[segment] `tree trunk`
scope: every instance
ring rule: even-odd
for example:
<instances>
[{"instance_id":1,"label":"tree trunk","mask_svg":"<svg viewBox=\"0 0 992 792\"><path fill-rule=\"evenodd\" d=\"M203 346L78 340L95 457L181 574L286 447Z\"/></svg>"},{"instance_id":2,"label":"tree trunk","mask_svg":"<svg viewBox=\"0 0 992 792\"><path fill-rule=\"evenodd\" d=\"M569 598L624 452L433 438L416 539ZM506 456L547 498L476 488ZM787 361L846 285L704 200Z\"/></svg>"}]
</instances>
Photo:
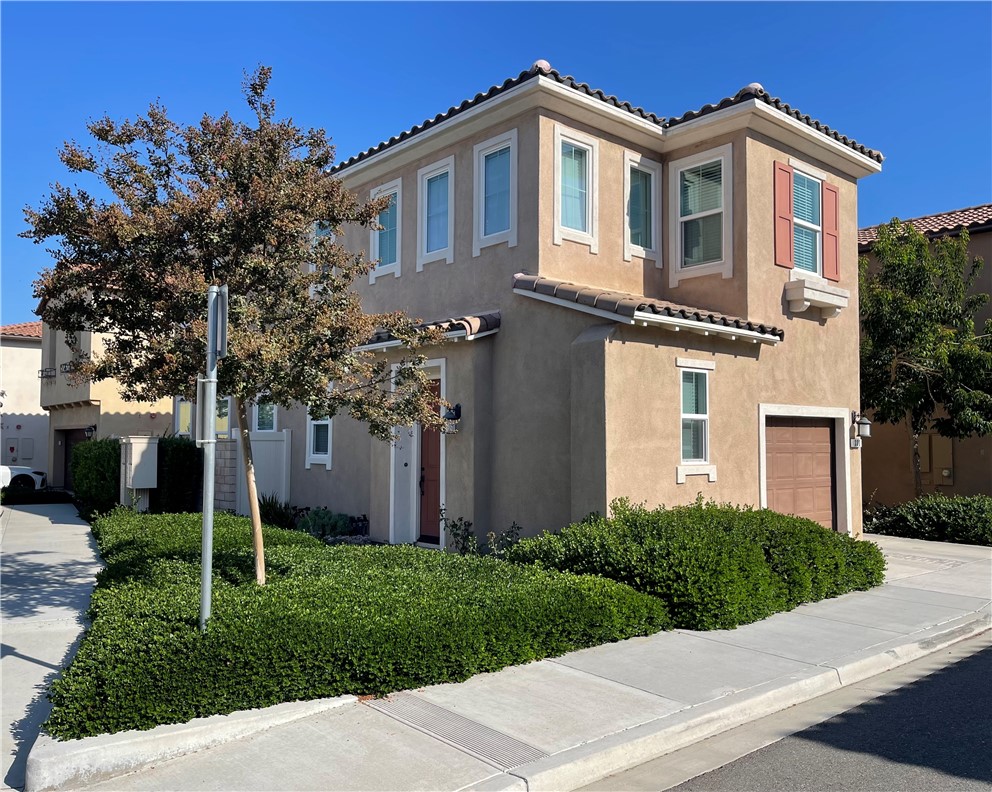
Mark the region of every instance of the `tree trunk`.
<instances>
[{"instance_id":1,"label":"tree trunk","mask_svg":"<svg viewBox=\"0 0 992 792\"><path fill-rule=\"evenodd\" d=\"M919 444L920 433L911 428L912 443L914 482L916 497L921 497L923 493Z\"/></svg>"},{"instance_id":2,"label":"tree trunk","mask_svg":"<svg viewBox=\"0 0 992 792\"><path fill-rule=\"evenodd\" d=\"M247 494L252 525L252 533L255 562L256 581L260 585L265 585L266 581L262 528L250 437L250 426L248 416L247 406L241 398L235 398L235 407L238 417L243 466L246 474Z\"/></svg>"}]
</instances>

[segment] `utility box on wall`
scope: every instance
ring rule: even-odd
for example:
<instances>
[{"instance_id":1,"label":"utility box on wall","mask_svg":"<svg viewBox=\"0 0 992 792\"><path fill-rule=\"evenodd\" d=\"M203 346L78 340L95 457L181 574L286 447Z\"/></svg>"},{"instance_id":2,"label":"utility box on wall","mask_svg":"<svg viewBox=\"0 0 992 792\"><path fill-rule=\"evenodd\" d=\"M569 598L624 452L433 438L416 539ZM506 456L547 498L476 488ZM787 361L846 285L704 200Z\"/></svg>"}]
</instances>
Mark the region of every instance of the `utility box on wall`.
<instances>
[{"instance_id":1,"label":"utility box on wall","mask_svg":"<svg viewBox=\"0 0 992 792\"><path fill-rule=\"evenodd\" d=\"M122 437L121 442L121 466L120 487L122 502L126 505L132 505L137 511L147 511L149 507L149 490L157 487L157 451L158 437Z\"/></svg>"}]
</instances>

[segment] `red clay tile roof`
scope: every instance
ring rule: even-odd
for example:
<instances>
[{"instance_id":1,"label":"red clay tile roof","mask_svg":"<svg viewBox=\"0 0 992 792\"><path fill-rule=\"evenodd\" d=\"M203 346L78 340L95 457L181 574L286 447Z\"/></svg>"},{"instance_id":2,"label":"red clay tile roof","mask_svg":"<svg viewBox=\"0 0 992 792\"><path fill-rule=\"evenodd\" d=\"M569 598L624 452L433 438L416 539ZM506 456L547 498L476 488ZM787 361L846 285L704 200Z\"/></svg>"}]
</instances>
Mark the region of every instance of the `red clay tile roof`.
<instances>
[{"instance_id":1,"label":"red clay tile roof","mask_svg":"<svg viewBox=\"0 0 992 792\"><path fill-rule=\"evenodd\" d=\"M902 221L912 225L923 234L933 236L962 229L971 229L992 223L992 203ZM878 225L858 230L858 247L869 246L878 238Z\"/></svg>"},{"instance_id":2,"label":"red clay tile roof","mask_svg":"<svg viewBox=\"0 0 992 792\"><path fill-rule=\"evenodd\" d=\"M420 327L427 328L439 328L446 334L464 331L467 337L498 330L501 322L501 315L498 310L485 313L421 323ZM368 345L386 343L396 339L387 331L377 331L367 343Z\"/></svg>"},{"instance_id":3,"label":"red clay tile roof","mask_svg":"<svg viewBox=\"0 0 992 792\"><path fill-rule=\"evenodd\" d=\"M0 335L9 336L31 338L42 338L42 321L36 321L0 326Z\"/></svg>"},{"instance_id":4,"label":"red clay tile roof","mask_svg":"<svg viewBox=\"0 0 992 792\"><path fill-rule=\"evenodd\" d=\"M708 104L698 110L688 112L676 118L668 119L649 112L576 80L570 76L564 76L544 61L537 61L527 70L492 87L432 118L366 150L333 167L330 172L336 173L377 154L539 76L550 78L559 84L601 101L665 129L753 99L760 100L831 138L878 162L883 160L882 154L866 147L843 135L767 93L759 83L751 83L732 97L727 97L714 104Z\"/></svg>"},{"instance_id":5,"label":"red clay tile roof","mask_svg":"<svg viewBox=\"0 0 992 792\"><path fill-rule=\"evenodd\" d=\"M523 273L514 274L512 288L536 293L631 318L638 312L686 320L693 323L714 325L776 336L780 339L784 338L784 331L773 326L748 320L634 294L601 289Z\"/></svg>"}]
</instances>

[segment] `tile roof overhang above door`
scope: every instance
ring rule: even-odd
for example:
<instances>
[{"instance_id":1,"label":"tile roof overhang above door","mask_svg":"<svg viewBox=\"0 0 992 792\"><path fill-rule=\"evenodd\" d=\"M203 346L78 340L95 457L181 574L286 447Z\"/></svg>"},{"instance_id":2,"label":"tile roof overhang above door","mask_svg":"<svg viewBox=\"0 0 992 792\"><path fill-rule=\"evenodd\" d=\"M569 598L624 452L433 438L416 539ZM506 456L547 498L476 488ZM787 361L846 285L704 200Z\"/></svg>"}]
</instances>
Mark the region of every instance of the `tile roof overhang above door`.
<instances>
[{"instance_id":1,"label":"tile roof overhang above door","mask_svg":"<svg viewBox=\"0 0 992 792\"><path fill-rule=\"evenodd\" d=\"M599 316L622 324L664 328L671 331L685 331L706 336L712 335L739 342L777 345L784 337L784 331L774 326L634 294L612 291L518 272L513 278L513 290L516 294Z\"/></svg>"},{"instance_id":2,"label":"tile roof overhang above door","mask_svg":"<svg viewBox=\"0 0 992 792\"><path fill-rule=\"evenodd\" d=\"M499 309L476 314L449 318L422 323L420 328L438 328L444 333L445 341L472 341L498 332L501 322L501 315ZM379 331L368 342L357 348L364 351L372 351L401 346L403 342L385 331Z\"/></svg>"}]
</instances>

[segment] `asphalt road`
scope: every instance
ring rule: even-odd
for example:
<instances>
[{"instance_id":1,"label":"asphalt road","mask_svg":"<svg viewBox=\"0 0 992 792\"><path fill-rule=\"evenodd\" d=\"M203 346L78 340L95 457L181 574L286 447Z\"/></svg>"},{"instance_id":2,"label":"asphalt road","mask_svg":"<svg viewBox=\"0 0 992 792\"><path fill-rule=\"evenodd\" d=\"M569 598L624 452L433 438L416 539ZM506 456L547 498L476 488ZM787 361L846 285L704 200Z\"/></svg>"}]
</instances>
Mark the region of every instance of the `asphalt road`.
<instances>
[{"instance_id":1,"label":"asphalt road","mask_svg":"<svg viewBox=\"0 0 992 792\"><path fill-rule=\"evenodd\" d=\"M718 769L673 788L679 792L737 792L839 790L877 791L904 790L943 792L992 789L992 646L908 685L881 696Z\"/></svg>"},{"instance_id":2,"label":"asphalt road","mask_svg":"<svg viewBox=\"0 0 992 792\"><path fill-rule=\"evenodd\" d=\"M992 791L992 638L987 632L912 663L740 727L585 787L583 792L808 792L955 792L959 790Z\"/></svg>"}]
</instances>

